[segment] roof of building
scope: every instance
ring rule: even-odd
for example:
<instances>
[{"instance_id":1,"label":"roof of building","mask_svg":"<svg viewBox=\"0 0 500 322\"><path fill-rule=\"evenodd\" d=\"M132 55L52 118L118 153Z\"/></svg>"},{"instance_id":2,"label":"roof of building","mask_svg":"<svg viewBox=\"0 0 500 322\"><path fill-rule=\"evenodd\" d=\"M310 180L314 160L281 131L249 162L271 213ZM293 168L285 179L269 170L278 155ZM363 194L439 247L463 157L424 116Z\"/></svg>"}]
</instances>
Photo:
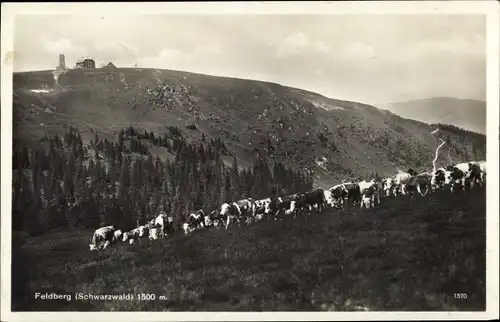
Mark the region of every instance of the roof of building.
<instances>
[{"instance_id":1,"label":"roof of building","mask_svg":"<svg viewBox=\"0 0 500 322\"><path fill-rule=\"evenodd\" d=\"M93 59L89 57L85 57L80 59L76 62L79 63L81 63L87 60L92 60L93 62Z\"/></svg>"},{"instance_id":2,"label":"roof of building","mask_svg":"<svg viewBox=\"0 0 500 322\"><path fill-rule=\"evenodd\" d=\"M111 62L110 61L107 65L103 66L103 68L118 68Z\"/></svg>"}]
</instances>

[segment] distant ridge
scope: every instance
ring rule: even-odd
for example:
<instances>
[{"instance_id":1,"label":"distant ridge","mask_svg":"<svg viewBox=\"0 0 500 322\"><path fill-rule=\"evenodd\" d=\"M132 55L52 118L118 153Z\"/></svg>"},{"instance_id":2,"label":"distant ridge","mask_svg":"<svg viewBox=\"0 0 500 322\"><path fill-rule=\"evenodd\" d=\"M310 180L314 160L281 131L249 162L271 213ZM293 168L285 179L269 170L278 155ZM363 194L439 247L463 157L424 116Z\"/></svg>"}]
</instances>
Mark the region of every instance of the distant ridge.
<instances>
[{"instance_id":1,"label":"distant ridge","mask_svg":"<svg viewBox=\"0 0 500 322\"><path fill-rule=\"evenodd\" d=\"M418 99L402 102L398 102L380 105L380 107L403 117L416 120L427 123L444 123L453 125L479 133L486 134L486 102L472 99L463 99L447 97L431 97L433 98Z\"/></svg>"}]
</instances>

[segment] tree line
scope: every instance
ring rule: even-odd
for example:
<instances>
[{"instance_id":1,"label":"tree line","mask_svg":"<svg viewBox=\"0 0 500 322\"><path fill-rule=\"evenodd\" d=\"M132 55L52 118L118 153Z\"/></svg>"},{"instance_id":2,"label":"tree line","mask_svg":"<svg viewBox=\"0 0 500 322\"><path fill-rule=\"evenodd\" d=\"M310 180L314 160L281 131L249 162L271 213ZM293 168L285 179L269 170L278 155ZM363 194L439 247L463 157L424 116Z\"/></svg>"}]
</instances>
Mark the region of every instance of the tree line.
<instances>
[{"instance_id":1,"label":"tree line","mask_svg":"<svg viewBox=\"0 0 500 322\"><path fill-rule=\"evenodd\" d=\"M257 199L312 190L313 180L309 174L288 168L278 161L271 165L263 158L257 158L251 167L240 169L236 157L232 155L232 165L226 166L223 159L230 160L223 140L217 139L204 140L200 143L189 143L177 127L168 127L168 131L162 135L147 131L141 132L131 127L120 132L116 141L102 140L97 133L89 144L85 145L80 133L72 127L62 138L58 135L42 138L38 146L31 146L15 140L13 149L12 224L14 230L23 230L33 235L40 234L52 229L64 227L80 227L91 228L114 224L125 229L132 229L145 222L162 211L174 216L177 222L184 221L191 210L202 209L208 212L224 202L235 201L248 196ZM164 160L150 151L151 146L161 147L171 155Z\"/></svg>"}]
</instances>

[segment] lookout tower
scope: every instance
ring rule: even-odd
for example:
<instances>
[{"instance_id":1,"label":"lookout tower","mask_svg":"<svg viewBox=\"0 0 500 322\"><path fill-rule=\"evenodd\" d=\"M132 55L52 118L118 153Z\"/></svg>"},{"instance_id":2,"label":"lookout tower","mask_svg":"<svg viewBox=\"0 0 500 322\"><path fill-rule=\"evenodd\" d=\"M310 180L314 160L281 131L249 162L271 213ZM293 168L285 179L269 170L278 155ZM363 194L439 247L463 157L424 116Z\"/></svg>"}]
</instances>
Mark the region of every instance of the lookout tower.
<instances>
[{"instance_id":1,"label":"lookout tower","mask_svg":"<svg viewBox=\"0 0 500 322\"><path fill-rule=\"evenodd\" d=\"M55 68L58 70L63 70L67 69L65 62L65 55L63 54L59 54L59 63L57 67Z\"/></svg>"}]
</instances>

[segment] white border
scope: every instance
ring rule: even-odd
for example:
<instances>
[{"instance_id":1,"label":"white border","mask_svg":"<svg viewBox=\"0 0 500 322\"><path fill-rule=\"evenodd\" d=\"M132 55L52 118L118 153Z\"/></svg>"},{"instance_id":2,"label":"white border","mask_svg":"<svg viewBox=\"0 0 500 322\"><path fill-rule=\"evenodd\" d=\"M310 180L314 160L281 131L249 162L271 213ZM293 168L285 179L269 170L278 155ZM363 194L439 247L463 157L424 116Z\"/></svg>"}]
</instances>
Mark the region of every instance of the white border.
<instances>
[{"instance_id":1,"label":"white border","mask_svg":"<svg viewBox=\"0 0 500 322\"><path fill-rule=\"evenodd\" d=\"M498 296L499 292L498 267L499 192L498 190L499 140L499 8L497 1L429 1L419 2L415 1L399 2L394 1L374 2L355 2L241 2L237 3L201 2L195 4L183 3L1 3L1 35L2 69L1 96L2 100L1 119L1 165L2 169L1 224L4 228L1 237L1 321L97 321L104 320L141 321L194 320L198 321L213 320L289 320L403 320L494 319L499 317ZM6 53L13 50L13 18L18 14L81 14L86 12L116 14L117 9L122 14L238 14L391 14L483 14L487 16L487 158L488 166L487 203L487 312L271 312L126 312L39 312L19 313L10 311L11 287L10 283L11 267L10 241L11 237L11 187L12 173L11 157L12 145L12 60L6 59Z\"/></svg>"}]
</instances>

